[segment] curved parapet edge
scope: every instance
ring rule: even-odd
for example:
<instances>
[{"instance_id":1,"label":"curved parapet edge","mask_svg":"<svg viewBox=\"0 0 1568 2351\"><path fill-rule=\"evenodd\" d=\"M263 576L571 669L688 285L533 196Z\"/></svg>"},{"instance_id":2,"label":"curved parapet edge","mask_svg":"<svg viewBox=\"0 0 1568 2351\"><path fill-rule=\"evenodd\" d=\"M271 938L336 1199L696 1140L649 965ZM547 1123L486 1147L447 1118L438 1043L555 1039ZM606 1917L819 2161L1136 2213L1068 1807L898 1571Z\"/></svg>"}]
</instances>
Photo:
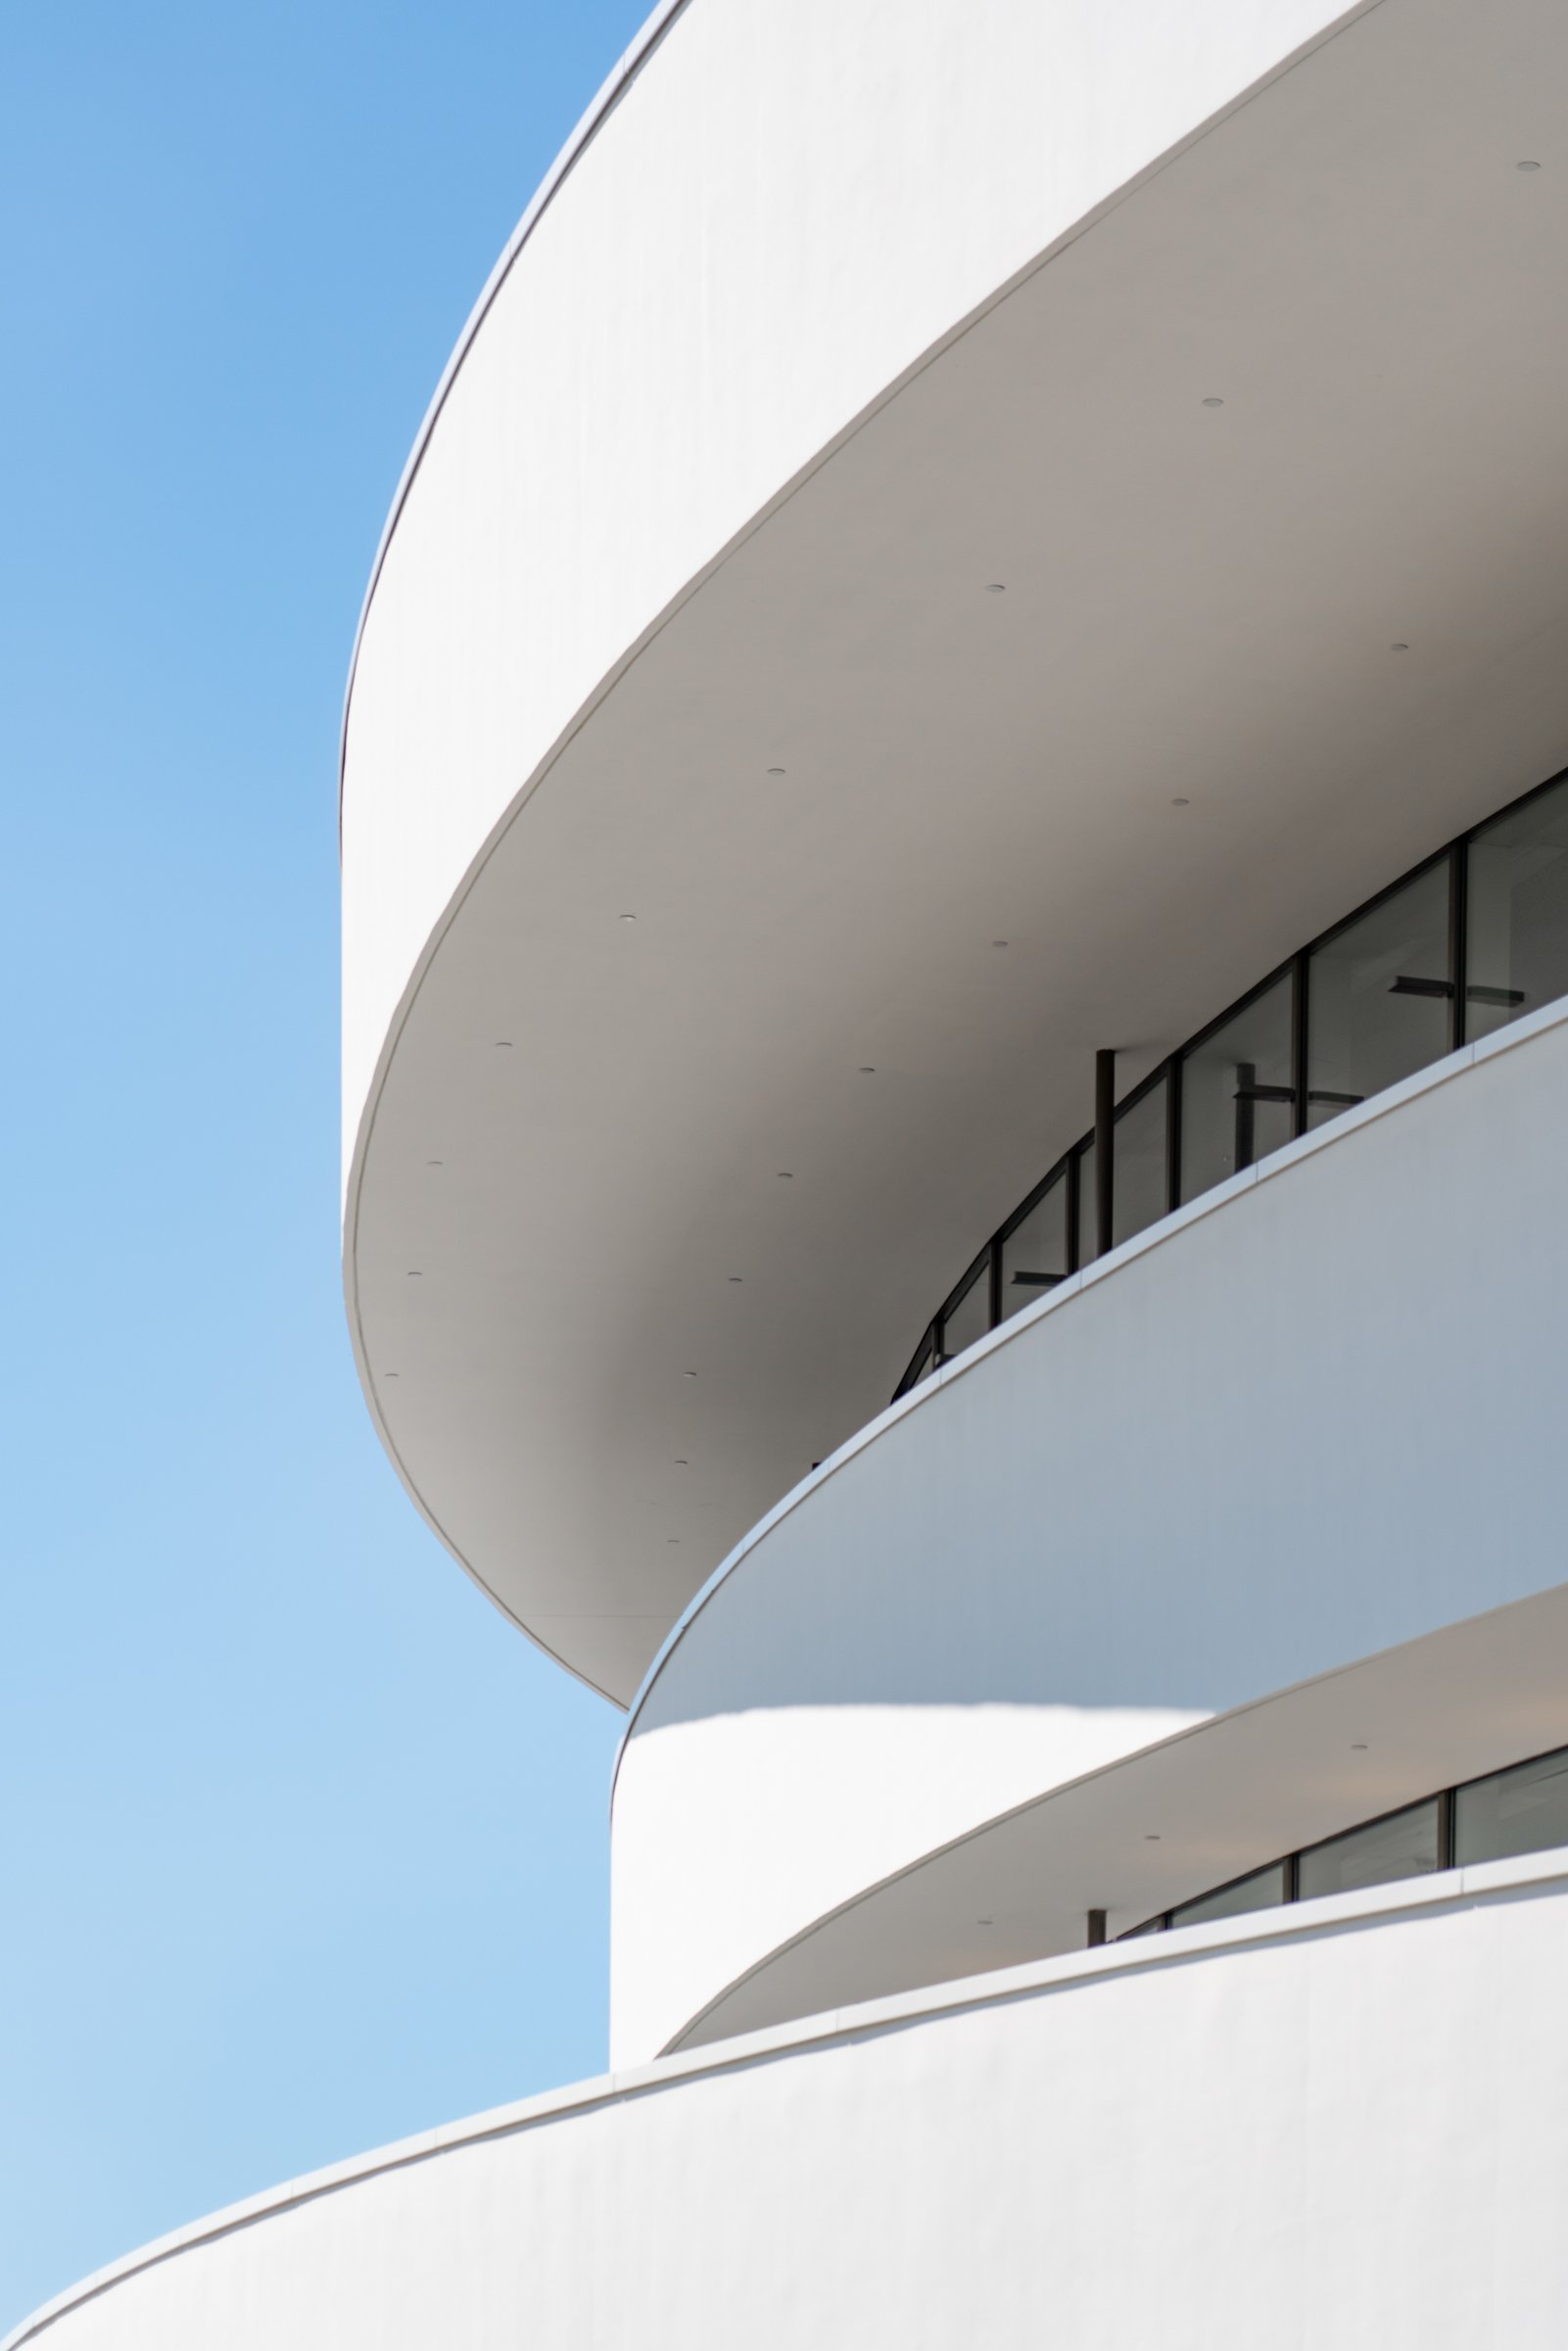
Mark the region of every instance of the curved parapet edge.
<instances>
[{"instance_id":1,"label":"curved parapet edge","mask_svg":"<svg viewBox=\"0 0 1568 2351\"><path fill-rule=\"evenodd\" d=\"M732 1986L857 1895L979 1825L1132 1755L1195 1754L1222 1733L1155 1719L1160 1706L1234 1718L1268 1696L1394 1652L1557 1587L1561 1569L1530 1465L1550 1436L1549 1336L1568 1263L1554 1241L1548 1172L1558 1159L1568 1004L1558 1003L1415 1076L1153 1227L1000 1328L883 1415L779 1508L697 1597L639 1696L622 1748L612 1804L614 2054L666 2047ZM1064 1947L1088 1906L1119 1911L1121 1927L1358 1816L1350 1792L1323 1783L1318 1813L1294 1826L1288 1776L1230 1849L1202 1804L1185 1811L1164 1893L1081 1841L1061 1885L1068 1914L1022 1948ZM1490 1716L1491 1749L1453 1770L1421 1740L1434 1709L1416 1689L1408 1737L1415 1787L1448 1783L1558 1743L1560 1724L1513 1749ZM1450 1417L1428 1399L1463 1401L1469 1479L1452 1486ZM1511 1499L1489 1544L1475 1524L1476 1507L1500 1491ZM1498 1165L1516 1171L1510 1217L1495 1222ZM1455 1260L1450 1221L1494 1243ZM741 1869L759 1840L773 1858L766 1874ZM1126 1782L1160 1787L1143 1758Z\"/></svg>"},{"instance_id":2,"label":"curved parapet edge","mask_svg":"<svg viewBox=\"0 0 1568 2351\"><path fill-rule=\"evenodd\" d=\"M1398 1112L1406 1102L1448 1085L1477 1065L1527 1047L1535 1038L1568 1027L1568 999L1562 999L1441 1059L1217 1185L1097 1259L978 1341L893 1402L799 1482L738 1542L693 1596L661 1644L628 1708L612 1769L610 1800L612 1814L619 1775L642 1714L674 1655L719 1592L743 1566L769 1534L815 1496L888 1430L941 1391L970 1376L991 1354L1020 1343L1034 1325L1069 1308L1071 1301L1165 1245L1191 1225L1222 1212L1235 1199Z\"/></svg>"},{"instance_id":3,"label":"curved parapet edge","mask_svg":"<svg viewBox=\"0 0 1568 2351\"><path fill-rule=\"evenodd\" d=\"M0 2343L0 2351L55 2340L71 2351L73 2317L90 2318L95 2305L156 2273L248 2237L251 2288L266 2270L269 2225L451 2158L474 2158L523 2135L592 2118L609 2119L614 2109L678 2095L686 2086L743 2079L748 2112L766 2104L756 2071L776 2065L815 2070L790 2074L791 2135L804 2129L801 2100L813 2083L830 2100L839 2094L816 2061L826 2054L854 2062L879 2048L902 2069L926 2044L916 2037L941 2032L946 2022L965 2026L971 2052L974 2026L997 2025L1084 1991L1147 1985L1160 1978L1192 1986L1198 2000L1208 1964L1247 1963L1250 1954L1295 1952L1325 1986L1335 1982L1348 2018L1370 2013L1365 2001L1388 1998L1392 1965L1396 1990L1409 1981L1398 1957L1366 1940L1408 1923L1448 1921L1468 1938L1471 1923L1488 1926L1488 1952L1501 1951L1498 1935L1519 1939L1522 1903L1568 1903L1568 1852L1560 1851L1491 1863L1175 1932L1165 1937L1113 1945L903 1997L871 2001L726 2042L711 2050L629 2069L500 2108L284 2183L170 2233L91 2275L24 2319ZM310 2304L310 2331L295 2338L322 2344L363 2339L362 2321L381 2327L372 2339L387 2345L419 2340L417 2315L398 2314L405 2332L387 2330L397 2324L390 2306L379 2315L341 2304L343 2292L373 2298L376 2270L366 2266L368 2245L355 2242L346 2215L314 2234L315 2295ZM138 2346L159 2343L165 2351L203 2351L212 2338L212 2286L193 2278L189 2330L157 2323L149 2333L127 2313L130 2330L118 2330L114 2339ZM464 2259L497 2291L504 2277L517 2277L517 2232L533 2216L508 2202L507 2244L465 2236ZM698 2131L712 2161L725 2163L739 2190L745 2225L788 2242L795 2212L745 2208L746 2167L734 2164L732 2135ZM1086 2117L1074 2109L1071 2120L1049 2095L1049 2078L1035 2074L1036 2093L1047 2092L1039 2111L1065 2158L1081 2164ZM1450 1963L1442 1973L1443 1996L1451 2014L1455 1998L1478 1999L1490 2013L1497 2009L1497 1983L1476 1982L1473 1965L1457 1977ZM717 2289L710 2308L683 2311L683 2320L701 2319L702 2331L683 2334L703 2347L724 2341L737 2315ZM1159 2089L1149 2079L1121 2085L1102 2074L1094 2107L1101 2110L1129 2091L1145 2128ZM580 2313L588 2311L586 2272L572 2272L566 2253L547 2231L551 2208L540 2204L542 2247L552 2245L568 2273L560 2282ZM228 2303L229 2339L249 2351L259 2336L247 2326L251 2299ZM1537 1970L1530 1982L1553 1982L1549 1950L1525 1961ZM1218 2046L1200 2035L1197 2054L1213 2070L1221 2061ZM990 2076L982 2069L974 2086L995 2121ZM838 2079L863 2120L858 2072ZM1345 1964L1367 1980L1366 2000L1346 1988ZM1277 2120L1281 2063L1290 2052L1280 2043L1275 2048L1273 2102ZM661 2225L677 2241L689 2235L673 2209ZM798 2334L769 2334L758 2325L757 2342L798 2340ZM967 2296L974 2290L963 2264L954 2273ZM1423 2068L1445 2058L1421 2042ZM694 2124L711 2118L707 2103L691 2111ZM441 2299L450 2299L454 2279L434 2287ZM329 2267L334 2257L346 2264L334 2285ZM865 2273L869 2248L861 2242L856 2267ZM1354 2125L1363 2136L1367 2126L1357 2105ZM1103 2277L1083 2279L1085 2290L1103 2288ZM890 2260L903 2259L895 2240L886 2249ZM1166 2128L1192 2118L1172 2111ZM1433 2340L1462 2342L1463 2330ZM652 2180L642 2180L639 2194L653 2192ZM1090 2177L1103 2185L1103 2174L1090 2165ZM530 2285L540 2265L526 2265ZM95 2347L106 2338L95 2329L90 2339ZM276 2258L288 2261L290 2249L280 2246ZM465 2174L471 2196L475 2176Z\"/></svg>"}]
</instances>

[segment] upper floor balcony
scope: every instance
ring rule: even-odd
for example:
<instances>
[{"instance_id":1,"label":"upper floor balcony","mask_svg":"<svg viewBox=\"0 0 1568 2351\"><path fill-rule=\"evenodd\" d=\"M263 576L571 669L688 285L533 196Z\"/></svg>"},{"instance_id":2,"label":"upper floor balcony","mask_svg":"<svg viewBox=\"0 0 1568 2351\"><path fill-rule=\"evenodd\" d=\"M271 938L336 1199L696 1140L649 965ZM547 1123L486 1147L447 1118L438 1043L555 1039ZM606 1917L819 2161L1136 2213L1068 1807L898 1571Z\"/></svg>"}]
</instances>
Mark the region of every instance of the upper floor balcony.
<instances>
[{"instance_id":1,"label":"upper floor balcony","mask_svg":"<svg viewBox=\"0 0 1568 2351\"><path fill-rule=\"evenodd\" d=\"M1442 879L1414 884L1376 1006L1394 1045L1331 1044L1312 987L1360 984L1327 946L1284 1042L1278 994L1181 1063L1182 1140L1161 1159L1153 1072L1332 925L1562 766L1568 747L1568 305L1544 299L1568 250L1568 176L1549 150L1568 25L1538 0L1392 0L1340 13L1312 0L889 10L878 0L689 0L650 27L513 242L452 364L400 492L366 605L344 726L346 1267L351 1327L376 1426L420 1509L500 1607L577 1673L624 1704L679 1613L745 1531L885 1403L945 1294L944 1349L967 1336L955 1278L1085 1130L1096 1051L1118 1052L1117 1217L1159 1207L1348 1094L1535 981L1447 961ZM1003 1301L1069 1263L1030 1230L1036 1264L996 1257ZM1252 1141L1235 1116L1251 1067Z\"/></svg>"}]
</instances>

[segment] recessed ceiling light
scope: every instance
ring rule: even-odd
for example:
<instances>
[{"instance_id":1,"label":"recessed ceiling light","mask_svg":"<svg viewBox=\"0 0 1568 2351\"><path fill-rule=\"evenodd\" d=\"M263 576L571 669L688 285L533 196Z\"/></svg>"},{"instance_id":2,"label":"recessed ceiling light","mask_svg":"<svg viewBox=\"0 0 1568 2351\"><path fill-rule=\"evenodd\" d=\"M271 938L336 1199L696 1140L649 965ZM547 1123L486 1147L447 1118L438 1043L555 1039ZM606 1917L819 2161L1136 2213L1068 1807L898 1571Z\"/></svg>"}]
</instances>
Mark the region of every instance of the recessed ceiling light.
<instances>
[{"instance_id":1,"label":"recessed ceiling light","mask_svg":"<svg viewBox=\"0 0 1568 2351\"><path fill-rule=\"evenodd\" d=\"M1367 1751L1367 1743L1359 1742L1352 1743L1352 1751Z\"/></svg>"},{"instance_id":2,"label":"recessed ceiling light","mask_svg":"<svg viewBox=\"0 0 1568 2351\"><path fill-rule=\"evenodd\" d=\"M792 1171L778 1171L779 1179L792 1179Z\"/></svg>"},{"instance_id":3,"label":"recessed ceiling light","mask_svg":"<svg viewBox=\"0 0 1568 2351\"><path fill-rule=\"evenodd\" d=\"M989 1927L994 1924L994 1920L989 1917L982 1917L977 1919L976 1924L982 1927Z\"/></svg>"},{"instance_id":4,"label":"recessed ceiling light","mask_svg":"<svg viewBox=\"0 0 1568 2351\"><path fill-rule=\"evenodd\" d=\"M444 1166L444 1162L438 1159L431 1159L426 1162L427 1167L436 1168Z\"/></svg>"},{"instance_id":5,"label":"recessed ceiling light","mask_svg":"<svg viewBox=\"0 0 1568 2351\"><path fill-rule=\"evenodd\" d=\"M729 1282L734 1285L738 1285L743 1281L743 1277L733 1275L728 1277Z\"/></svg>"},{"instance_id":6,"label":"recessed ceiling light","mask_svg":"<svg viewBox=\"0 0 1568 2351\"><path fill-rule=\"evenodd\" d=\"M770 777L781 778L786 774L786 770L782 766L771 766L767 772Z\"/></svg>"},{"instance_id":7,"label":"recessed ceiling light","mask_svg":"<svg viewBox=\"0 0 1568 2351\"><path fill-rule=\"evenodd\" d=\"M400 1373L393 1371L385 1371L382 1376L386 1379L396 1379L400 1377Z\"/></svg>"},{"instance_id":8,"label":"recessed ceiling light","mask_svg":"<svg viewBox=\"0 0 1568 2351\"><path fill-rule=\"evenodd\" d=\"M496 1040L496 1049L511 1049L512 1044L512 1040L507 1039Z\"/></svg>"},{"instance_id":9,"label":"recessed ceiling light","mask_svg":"<svg viewBox=\"0 0 1568 2351\"><path fill-rule=\"evenodd\" d=\"M1006 948L1010 942L1005 938L994 938L990 943L993 948Z\"/></svg>"},{"instance_id":10,"label":"recessed ceiling light","mask_svg":"<svg viewBox=\"0 0 1568 2351\"><path fill-rule=\"evenodd\" d=\"M690 1381L695 1381L697 1377L696 1371L688 1369L683 1374L684 1378Z\"/></svg>"},{"instance_id":11,"label":"recessed ceiling light","mask_svg":"<svg viewBox=\"0 0 1568 2351\"><path fill-rule=\"evenodd\" d=\"M1170 804L1174 807L1182 808L1190 805L1190 799L1183 794L1172 797Z\"/></svg>"},{"instance_id":12,"label":"recessed ceiling light","mask_svg":"<svg viewBox=\"0 0 1568 2351\"><path fill-rule=\"evenodd\" d=\"M876 1074L876 1069L875 1065L860 1065L859 1074L867 1075Z\"/></svg>"},{"instance_id":13,"label":"recessed ceiling light","mask_svg":"<svg viewBox=\"0 0 1568 2351\"><path fill-rule=\"evenodd\" d=\"M1161 1837L1160 1833L1147 1833L1144 1841L1149 1842L1161 1842Z\"/></svg>"},{"instance_id":14,"label":"recessed ceiling light","mask_svg":"<svg viewBox=\"0 0 1568 2351\"><path fill-rule=\"evenodd\" d=\"M1519 172L1532 173L1538 171L1541 168L1539 161L1526 159L1518 161L1515 168Z\"/></svg>"},{"instance_id":15,"label":"recessed ceiling light","mask_svg":"<svg viewBox=\"0 0 1568 2351\"><path fill-rule=\"evenodd\" d=\"M985 593L993 595L999 595L1006 592L1005 583L997 582L991 582L986 585Z\"/></svg>"},{"instance_id":16,"label":"recessed ceiling light","mask_svg":"<svg viewBox=\"0 0 1568 2351\"><path fill-rule=\"evenodd\" d=\"M634 924L638 919L635 913L622 913L618 919L624 924Z\"/></svg>"},{"instance_id":17,"label":"recessed ceiling light","mask_svg":"<svg viewBox=\"0 0 1568 2351\"><path fill-rule=\"evenodd\" d=\"M407 1278L422 1278L422 1270L408 1270Z\"/></svg>"},{"instance_id":18,"label":"recessed ceiling light","mask_svg":"<svg viewBox=\"0 0 1568 2351\"><path fill-rule=\"evenodd\" d=\"M1201 404L1206 408L1213 409L1223 407L1224 401L1220 396L1205 396Z\"/></svg>"},{"instance_id":19,"label":"recessed ceiling light","mask_svg":"<svg viewBox=\"0 0 1568 2351\"><path fill-rule=\"evenodd\" d=\"M676 1457L675 1465L682 1466L686 1466L689 1465L689 1460L684 1457Z\"/></svg>"},{"instance_id":20,"label":"recessed ceiling light","mask_svg":"<svg viewBox=\"0 0 1568 2351\"><path fill-rule=\"evenodd\" d=\"M1403 652L1410 649L1408 644L1402 641L1392 644L1390 649L1397 652Z\"/></svg>"},{"instance_id":21,"label":"recessed ceiling light","mask_svg":"<svg viewBox=\"0 0 1568 2351\"><path fill-rule=\"evenodd\" d=\"M679 1547L680 1538L667 1538L667 1546Z\"/></svg>"}]
</instances>

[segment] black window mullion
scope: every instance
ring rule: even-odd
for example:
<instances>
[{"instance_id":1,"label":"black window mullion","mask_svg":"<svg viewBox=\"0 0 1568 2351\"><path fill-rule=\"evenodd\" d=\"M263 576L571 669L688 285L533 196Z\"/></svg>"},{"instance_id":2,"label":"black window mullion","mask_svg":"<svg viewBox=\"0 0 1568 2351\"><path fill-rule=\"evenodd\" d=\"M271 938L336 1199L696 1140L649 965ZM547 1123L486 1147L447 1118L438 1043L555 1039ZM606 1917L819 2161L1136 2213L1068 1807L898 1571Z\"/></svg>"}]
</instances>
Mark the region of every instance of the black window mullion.
<instances>
[{"instance_id":1,"label":"black window mullion","mask_svg":"<svg viewBox=\"0 0 1568 2351\"><path fill-rule=\"evenodd\" d=\"M1166 1214L1181 1206L1181 1057L1178 1051L1170 1056L1165 1066L1166 1107L1166 1183L1165 1200Z\"/></svg>"},{"instance_id":2,"label":"black window mullion","mask_svg":"<svg viewBox=\"0 0 1568 2351\"><path fill-rule=\"evenodd\" d=\"M1067 1270L1069 1274L1077 1272L1080 1266L1079 1237L1080 1214L1080 1192L1079 1172L1082 1155L1074 1150L1068 1158L1065 1178L1068 1187L1067 1210Z\"/></svg>"},{"instance_id":3,"label":"black window mullion","mask_svg":"<svg viewBox=\"0 0 1568 2351\"><path fill-rule=\"evenodd\" d=\"M1295 1133L1299 1137L1307 1130L1308 1043L1308 950L1303 950L1295 959L1292 989L1292 1059L1295 1093Z\"/></svg>"},{"instance_id":4,"label":"black window mullion","mask_svg":"<svg viewBox=\"0 0 1568 2351\"><path fill-rule=\"evenodd\" d=\"M1467 999L1468 839L1457 841L1450 854L1449 890L1449 977L1452 987L1450 1029L1450 1050L1458 1050L1467 1040Z\"/></svg>"}]
</instances>

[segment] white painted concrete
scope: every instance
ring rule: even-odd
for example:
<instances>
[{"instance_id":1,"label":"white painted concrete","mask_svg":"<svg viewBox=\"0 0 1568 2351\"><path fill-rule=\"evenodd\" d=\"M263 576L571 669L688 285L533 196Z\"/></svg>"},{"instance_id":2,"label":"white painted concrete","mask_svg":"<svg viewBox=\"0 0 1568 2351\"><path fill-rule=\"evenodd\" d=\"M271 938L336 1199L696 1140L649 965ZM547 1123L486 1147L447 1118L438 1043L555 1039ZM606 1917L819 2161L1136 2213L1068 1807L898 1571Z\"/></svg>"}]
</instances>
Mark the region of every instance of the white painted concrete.
<instances>
[{"instance_id":1,"label":"white painted concrete","mask_svg":"<svg viewBox=\"0 0 1568 2351\"><path fill-rule=\"evenodd\" d=\"M348 1298L360 1368L383 1440L431 1524L507 1612L595 1686L625 1703L675 1615L749 1524L883 1403L936 1296L1087 1117L1092 1048L1116 1042L1129 1078L1327 921L1568 756L1567 173L1514 171L1516 152L1552 142L1546 92L1568 75L1568 17L1546 0L1384 0L1275 72L1327 20L1319 0L1059 0L1044 9L1007 0L691 0L535 224L453 379L403 510L367 618L348 723L344 811Z\"/></svg>"},{"instance_id":2,"label":"white painted concrete","mask_svg":"<svg viewBox=\"0 0 1568 2351\"><path fill-rule=\"evenodd\" d=\"M476 854L568 724L669 603L795 475L939 340L1069 229L1346 11L1316 0L1210 0L1177 22L1164 7L1063 0L1047 12L1005 1L732 0L683 10L572 170L492 299L423 446L365 617L347 720L344 776L347 1165L379 1054L409 978Z\"/></svg>"},{"instance_id":3,"label":"white painted concrete","mask_svg":"<svg viewBox=\"0 0 1568 2351\"><path fill-rule=\"evenodd\" d=\"M1568 1955L1568 1856L1558 1853L1312 1904L1061 1961L919 2003L890 2001L506 2109L261 2196L114 2266L18 2327L3 2351L493 2351L523 2344L587 2351L724 2351L852 2344L856 2351L946 2351L972 2341L1002 2351L1557 2351L1568 2295L1568 2046L1559 2022Z\"/></svg>"},{"instance_id":4,"label":"white painted concrete","mask_svg":"<svg viewBox=\"0 0 1568 2351\"><path fill-rule=\"evenodd\" d=\"M1568 1007L1558 1006L1442 1064L1283 1152L1130 1244L978 1346L881 1419L757 1531L692 1608L640 1696L623 1751L613 1805L612 2056L618 2061L661 2048L743 1972L867 1887L952 1837L957 1803L979 1801L972 1826L1081 1773L1080 1712L1106 1711L1104 1750L1138 1743L1138 1709L1226 1710L1564 1582L1560 1499L1561 1332L1568 1323L1568 1243L1560 1172L1568 1157ZM1451 1690L1414 1713L1434 1727L1420 1765L1435 1786L1529 1750L1475 1758L1471 1725ZM1247 1827L1260 1861L1300 1841L1285 1813L1271 1829L1265 1808ZM1221 1874L1202 1859L1212 1821L1186 1821L1193 1894Z\"/></svg>"},{"instance_id":5,"label":"white painted concrete","mask_svg":"<svg viewBox=\"0 0 1568 2351\"><path fill-rule=\"evenodd\" d=\"M1335 1834L1517 1761L1568 1747L1568 1585L1562 1585L1259 1700L1065 1782L926 1853L792 1936L727 1986L669 2044L687 2050L868 1998L900 1993L1085 1947L1088 1911L1104 1910L1111 1939L1158 1914ZM816 1741L817 1723L800 1722L800 1745ZM964 1758L971 1741L951 1741Z\"/></svg>"}]
</instances>

